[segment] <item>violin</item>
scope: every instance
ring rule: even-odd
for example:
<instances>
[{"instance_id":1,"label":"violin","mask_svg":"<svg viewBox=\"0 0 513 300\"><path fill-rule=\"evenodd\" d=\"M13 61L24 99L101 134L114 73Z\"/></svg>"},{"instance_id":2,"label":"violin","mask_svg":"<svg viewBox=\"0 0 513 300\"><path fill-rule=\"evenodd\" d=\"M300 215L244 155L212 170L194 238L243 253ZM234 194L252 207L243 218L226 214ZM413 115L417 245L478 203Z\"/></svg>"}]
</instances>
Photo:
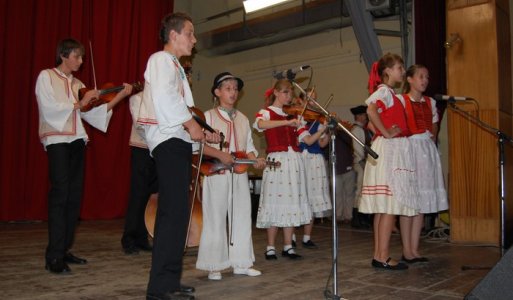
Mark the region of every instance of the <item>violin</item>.
<instances>
[{"instance_id":1,"label":"violin","mask_svg":"<svg viewBox=\"0 0 513 300\"><path fill-rule=\"evenodd\" d=\"M200 171L203 175L207 176L218 173L224 170L228 170L232 168L232 165L227 165L222 163L219 159L215 158L205 157L200 167ZM248 159L248 157L246 153L238 151L239 152L233 152L232 155L234 159L233 172L237 174L241 174L247 171L248 167L253 164L257 162L257 160ZM274 169L281 166L281 163L278 161L268 159L266 162L266 166Z\"/></svg>"},{"instance_id":2,"label":"violin","mask_svg":"<svg viewBox=\"0 0 513 300\"><path fill-rule=\"evenodd\" d=\"M84 105L81 109L82 112L86 112L97 106L104 104L113 100L117 93L124 89L124 85L116 86L112 83L107 83L102 85L101 89L98 90L100 97L91 101L86 105ZM144 86L140 82L132 83L133 89L133 93L136 93L142 91ZM79 91L79 99L80 101L87 91L93 90L90 88L81 88Z\"/></svg>"},{"instance_id":3,"label":"violin","mask_svg":"<svg viewBox=\"0 0 513 300\"><path fill-rule=\"evenodd\" d=\"M320 112L310 108L304 108L303 106L297 105L283 105L282 109L285 113L292 117L302 116L305 121L307 122L320 121L318 122L323 123L327 120L323 113Z\"/></svg>"}]
</instances>

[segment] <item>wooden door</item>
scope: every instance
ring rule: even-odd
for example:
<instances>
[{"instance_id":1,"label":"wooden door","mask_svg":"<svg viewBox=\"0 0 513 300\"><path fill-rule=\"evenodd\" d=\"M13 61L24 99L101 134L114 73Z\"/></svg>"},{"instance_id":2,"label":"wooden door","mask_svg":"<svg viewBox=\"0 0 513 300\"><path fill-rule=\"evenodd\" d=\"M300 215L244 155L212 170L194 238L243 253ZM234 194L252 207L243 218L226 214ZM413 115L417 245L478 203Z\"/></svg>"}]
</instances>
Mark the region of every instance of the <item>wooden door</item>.
<instances>
[{"instance_id":1,"label":"wooden door","mask_svg":"<svg viewBox=\"0 0 513 300\"><path fill-rule=\"evenodd\" d=\"M509 9L507 0L447 0L447 66L448 94L453 95L473 97L477 100L477 105L469 103L457 102L457 107L475 116L495 128L509 128L504 132L511 131L511 110L508 117L498 110L505 105L500 102L511 103L511 58L509 30ZM501 232L500 219L499 166L498 155L497 136L478 125L454 110L448 110L449 156L449 187L451 238L452 242L482 243L499 245Z\"/></svg>"}]
</instances>

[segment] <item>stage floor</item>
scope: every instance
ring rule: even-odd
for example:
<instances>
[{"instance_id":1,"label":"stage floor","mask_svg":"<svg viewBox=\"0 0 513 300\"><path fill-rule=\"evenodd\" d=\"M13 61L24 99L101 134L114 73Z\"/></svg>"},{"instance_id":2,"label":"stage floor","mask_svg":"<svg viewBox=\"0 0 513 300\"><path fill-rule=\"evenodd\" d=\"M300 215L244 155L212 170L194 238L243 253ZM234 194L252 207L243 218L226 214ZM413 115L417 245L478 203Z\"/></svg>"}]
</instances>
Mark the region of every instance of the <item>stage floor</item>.
<instances>
[{"instance_id":1,"label":"stage floor","mask_svg":"<svg viewBox=\"0 0 513 300\"><path fill-rule=\"evenodd\" d=\"M78 228L73 253L88 259L89 263L83 266L71 265L72 271L71 275L54 275L44 270L44 255L47 238L46 222L17 223L0 223L0 299L145 299L151 256L150 252L128 257L122 252L120 241L123 228L123 220L105 221L82 221ZM390 271L376 270L370 266L373 248L373 236L371 231L355 230L344 224L339 230L338 273L338 296L348 299L462 299L491 270L462 270L462 266L476 266L493 267L500 259L500 248L452 244L445 239L432 239L424 237L421 242L422 254L430 259L429 263L413 265L406 271ZM197 248L187 250L184 261L183 283L196 287L195 299L324 299L325 289L332 291L332 231L329 221L315 226L312 240L320 246L317 250L303 249L299 244L297 252L303 256L303 260L295 261L279 256L277 261L265 261L264 256L266 241L265 230L253 229L253 237L256 260L255 267L263 272L262 276L252 278L234 274L229 270L224 271L222 281L208 281L206 272L195 270ZM391 255L398 260L401 256L400 235L394 234L391 240ZM282 248L280 230L277 241L278 251ZM296 233L300 239L302 235L300 228Z\"/></svg>"}]
</instances>

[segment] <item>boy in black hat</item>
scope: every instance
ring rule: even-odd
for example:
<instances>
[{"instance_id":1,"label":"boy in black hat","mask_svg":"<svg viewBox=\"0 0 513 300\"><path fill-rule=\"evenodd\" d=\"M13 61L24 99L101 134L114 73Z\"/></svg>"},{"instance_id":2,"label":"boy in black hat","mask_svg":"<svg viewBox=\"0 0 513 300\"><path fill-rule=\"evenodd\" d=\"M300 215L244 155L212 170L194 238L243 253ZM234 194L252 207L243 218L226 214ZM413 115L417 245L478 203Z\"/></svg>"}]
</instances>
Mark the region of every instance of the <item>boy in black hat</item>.
<instances>
[{"instance_id":1,"label":"boy in black hat","mask_svg":"<svg viewBox=\"0 0 513 300\"><path fill-rule=\"evenodd\" d=\"M243 81L228 72L222 72L215 77L211 91L214 98L216 107L205 112L206 121L210 126L224 134L225 141L220 148L218 144L205 145L204 154L218 159L220 163L227 166L226 170L205 177L203 181L203 199L202 203L203 215L203 228L200 243L196 268L209 271L208 280L222 280L221 271L232 266L234 274L252 276L262 275L260 271L252 268L255 259L253 249L251 229L251 202L248 177L246 171L240 174L231 172L229 166L233 165L235 160L231 154L235 152L255 161L253 166L257 168L264 168L267 162L262 158L257 158L258 153L253 143L251 128L247 117L235 108L239 93L243 86ZM229 223L227 235L226 224L227 215Z\"/></svg>"},{"instance_id":2,"label":"boy in black hat","mask_svg":"<svg viewBox=\"0 0 513 300\"><path fill-rule=\"evenodd\" d=\"M351 223L352 227L359 228L370 228L370 220L369 216L358 212L359 200L361 195L361 191L366 157L367 154L359 143L353 140L353 167L356 177L355 195L353 211L353 215ZM354 116L354 125L351 130L352 134L366 145L370 146L371 137L370 132L367 128L368 121L367 110L367 106L361 105L349 109Z\"/></svg>"}]
</instances>

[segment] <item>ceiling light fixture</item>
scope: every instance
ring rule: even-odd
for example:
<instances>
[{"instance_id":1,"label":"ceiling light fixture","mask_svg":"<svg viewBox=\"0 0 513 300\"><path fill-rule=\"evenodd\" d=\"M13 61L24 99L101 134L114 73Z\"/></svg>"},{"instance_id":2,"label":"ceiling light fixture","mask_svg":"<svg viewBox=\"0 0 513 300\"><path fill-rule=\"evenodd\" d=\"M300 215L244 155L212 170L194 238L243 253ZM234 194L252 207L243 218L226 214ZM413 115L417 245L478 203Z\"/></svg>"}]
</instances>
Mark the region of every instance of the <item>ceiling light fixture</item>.
<instances>
[{"instance_id":1,"label":"ceiling light fixture","mask_svg":"<svg viewBox=\"0 0 513 300\"><path fill-rule=\"evenodd\" d=\"M245 10L246 13L250 13L259 10L273 6L286 2L290 1L292 0L244 0L243 3Z\"/></svg>"}]
</instances>

